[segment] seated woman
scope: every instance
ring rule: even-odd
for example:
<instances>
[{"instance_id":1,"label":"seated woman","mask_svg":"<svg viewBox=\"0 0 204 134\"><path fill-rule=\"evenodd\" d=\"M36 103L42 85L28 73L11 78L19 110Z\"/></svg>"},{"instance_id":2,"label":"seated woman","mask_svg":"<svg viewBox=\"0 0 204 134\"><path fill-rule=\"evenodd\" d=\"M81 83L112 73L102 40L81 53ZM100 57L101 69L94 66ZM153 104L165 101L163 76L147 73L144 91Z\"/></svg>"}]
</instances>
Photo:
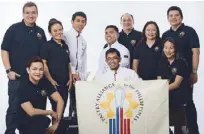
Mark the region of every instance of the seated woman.
<instances>
[{"instance_id":1,"label":"seated woman","mask_svg":"<svg viewBox=\"0 0 204 134\"><path fill-rule=\"evenodd\" d=\"M19 89L18 91L19 105L17 113L18 128L21 133L22 134L43 134L47 131L47 134L53 134L57 129L59 125L61 120L64 102L59 94L49 81L44 78L43 77L44 66L43 63L42 59L39 57L33 57L29 62L27 66L27 71L28 75L21 79ZM56 112L55 112L51 110L46 110L46 104L47 96L51 96L51 97L57 104L57 108ZM50 123L50 119L46 116L49 115L53 117L54 118L53 122L53 126L49 127Z\"/></svg>"},{"instance_id":2,"label":"seated woman","mask_svg":"<svg viewBox=\"0 0 204 134\"><path fill-rule=\"evenodd\" d=\"M171 116L172 111L176 111L174 110L180 108L186 103L188 93L190 88L190 84L188 80L187 71L187 63L185 60L178 51L177 47L173 38L168 37L164 42L163 51L163 58L160 62L158 70L158 78L161 79L168 79L169 81L169 100L170 118Z\"/></svg>"}]
</instances>

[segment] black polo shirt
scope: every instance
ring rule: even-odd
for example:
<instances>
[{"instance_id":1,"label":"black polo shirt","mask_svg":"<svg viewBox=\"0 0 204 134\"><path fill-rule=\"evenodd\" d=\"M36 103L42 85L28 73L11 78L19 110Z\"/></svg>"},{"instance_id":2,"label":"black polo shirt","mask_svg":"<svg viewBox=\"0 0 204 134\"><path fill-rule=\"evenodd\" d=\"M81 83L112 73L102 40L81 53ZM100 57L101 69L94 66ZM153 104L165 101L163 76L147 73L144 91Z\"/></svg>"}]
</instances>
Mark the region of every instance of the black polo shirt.
<instances>
[{"instance_id":1,"label":"black polo shirt","mask_svg":"<svg viewBox=\"0 0 204 134\"><path fill-rule=\"evenodd\" d=\"M42 78L37 85L33 84L29 79L28 76L23 76L25 77L21 79L20 84L18 90L18 99L19 103L17 113L18 122L19 124L24 123L29 123L29 120L32 118L22 109L21 104L28 102L30 102L33 106L35 108L45 110L46 108L47 97L52 95L56 90L52 85L46 78Z\"/></svg>"},{"instance_id":2,"label":"black polo shirt","mask_svg":"<svg viewBox=\"0 0 204 134\"><path fill-rule=\"evenodd\" d=\"M184 104L187 100L188 94L189 96L190 87L190 83L188 78L187 69L187 61L183 59L175 59L172 64L169 64L168 60L166 59L162 59L159 64L158 71L158 76L161 76L163 80L164 79L168 79L170 84L174 82L177 75L183 77L183 79L179 87L169 92L169 101L170 105L174 105L175 106L179 104Z\"/></svg>"},{"instance_id":3,"label":"black polo shirt","mask_svg":"<svg viewBox=\"0 0 204 134\"><path fill-rule=\"evenodd\" d=\"M46 43L42 45L41 53L41 57L47 61L48 68L51 75L54 80L57 81L58 84L66 85L69 79L69 66L70 60L69 53L70 55L68 47L62 39L62 47L59 43L58 45L54 39L52 39Z\"/></svg>"},{"instance_id":4,"label":"black polo shirt","mask_svg":"<svg viewBox=\"0 0 204 134\"><path fill-rule=\"evenodd\" d=\"M164 41L166 37L171 37L175 40L177 45L178 45L179 52L181 52L186 59L188 63L189 73L193 72L192 71L192 48L198 48L200 47L199 40L198 36L196 32L192 27L186 26L183 24L175 31L171 29L171 28L162 35L162 38Z\"/></svg>"},{"instance_id":5,"label":"black polo shirt","mask_svg":"<svg viewBox=\"0 0 204 134\"><path fill-rule=\"evenodd\" d=\"M134 53L133 59L139 60L138 71L138 75L144 80L150 80L157 79L157 77L158 63L162 55L161 39L157 39L151 48L149 48L145 41L141 41L137 46Z\"/></svg>"},{"instance_id":6,"label":"black polo shirt","mask_svg":"<svg viewBox=\"0 0 204 134\"><path fill-rule=\"evenodd\" d=\"M23 20L22 21L22 22L17 23L10 26L8 30L6 32L4 36L3 41L1 45L1 49L9 52L10 63L11 65L12 70L22 75L23 74L26 72L26 65L31 58L35 56L39 56L40 54L40 50L41 44L45 42L46 41L46 37L43 29L35 25L32 27L26 26Z\"/></svg>"},{"instance_id":7,"label":"black polo shirt","mask_svg":"<svg viewBox=\"0 0 204 134\"><path fill-rule=\"evenodd\" d=\"M124 45L130 52L130 66L132 69L133 55L135 46L140 42L142 35L143 34L139 31L132 29L132 31L128 34L126 34L123 30L119 33L119 37L118 41L119 43Z\"/></svg>"}]
</instances>

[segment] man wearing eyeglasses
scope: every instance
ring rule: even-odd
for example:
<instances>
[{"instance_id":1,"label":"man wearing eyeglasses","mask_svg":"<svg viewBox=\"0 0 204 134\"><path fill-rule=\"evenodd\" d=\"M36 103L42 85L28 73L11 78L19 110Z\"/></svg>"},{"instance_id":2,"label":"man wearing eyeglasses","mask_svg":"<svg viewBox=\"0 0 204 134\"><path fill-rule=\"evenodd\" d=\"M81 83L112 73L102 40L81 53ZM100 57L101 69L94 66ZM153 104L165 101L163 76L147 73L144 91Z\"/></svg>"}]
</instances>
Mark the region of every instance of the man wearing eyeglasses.
<instances>
[{"instance_id":1,"label":"man wearing eyeglasses","mask_svg":"<svg viewBox=\"0 0 204 134\"><path fill-rule=\"evenodd\" d=\"M106 51L105 58L106 56L106 62L110 68L110 69L103 74L97 74L99 75L95 77L95 80L110 81L124 81L135 80L139 80L138 76L136 72L128 68L127 68L120 66L121 57L120 53L117 49L113 48L110 48L110 49Z\"/></svg>"}]
</instances>

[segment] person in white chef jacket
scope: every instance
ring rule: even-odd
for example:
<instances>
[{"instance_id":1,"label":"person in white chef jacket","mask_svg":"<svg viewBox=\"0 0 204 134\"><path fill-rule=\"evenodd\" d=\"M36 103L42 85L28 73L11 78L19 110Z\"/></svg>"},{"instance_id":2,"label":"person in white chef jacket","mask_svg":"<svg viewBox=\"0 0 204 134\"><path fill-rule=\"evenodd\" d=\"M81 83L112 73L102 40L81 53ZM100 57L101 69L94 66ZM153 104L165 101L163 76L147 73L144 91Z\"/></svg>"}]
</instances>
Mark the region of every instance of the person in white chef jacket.
<instances>
[{"instance_id":1,"label":"person in white chef jacket","mask_svg":"<svg viewBox=\"0 0 204 134\"><path fill-rule=\"evenodd\" d=\"M72 28L64 33L64 39L69 48L70 52L70 58L72 67L73 79L76 80L85 80L86 78L87 60L87 54L86 52L87 44L85 40L82 35L81 36L82 31L86 25L87 19L86 14L83 12L77 12L73 14L72 19Z\"/></svg>"},{"instance_id":2,"label":"person in white chef jacket","mask_svg":"<svg viewBox=\"0 0 204 134\"><path fill-rule=\"evenodd\" d=\"M138 81L142 80L140 79L135 71L125 67L122 67L120 64L122 58L121 57L120 53L117 49L113 48L110 48L110 49L106 51L105 58L106 56L106 61L110 69L105 72L106 73L100 74L96 74L99 76L96 76L94 80L101 81L129 81L133 80Z\"/></svg>"},{"instance_id":3,"label":"person in white chef jacket","mask_svg":"<svg viewBox=\"0 0 204 134\"><path fill-rule=\"evenodd\" d=\"M72 71L73 81L86 80L87 68L87 54L86 50L87 48L87 44L85 40L82 35L81 36L82 31L86 25L87 21L87 17L85 13L80 11L79 12L75 12L72 16L72 21L71 19L72 27L70 30L64 32L64 39L69 48L70 52L71 69ZM70 90L70 100L69 117L76 117L76 103L75 90L73 85L73 89Z\"/></svg>"},{"instance_id":4,"label":"person in white chef jacket","mask_svg":"<svg viewBox=\"0 0 204 134\"><path fill-rule=\"evenodd\" d=\"M99 61L99 65L98 69L96 73L96 76L98 76L105 73L106 72L110 69L106 61L106 55L105 55L107 50L111 49L109 48L114 48L118 50L120 53L121 57L120 66L122 67L129 68L130 66L130 54L128 49L117 41L119 36L119 31L117 27L113 25L108 25L105 29L105 37L107 44L102 51L100 55Z\"/></svg>"}]
</instances>

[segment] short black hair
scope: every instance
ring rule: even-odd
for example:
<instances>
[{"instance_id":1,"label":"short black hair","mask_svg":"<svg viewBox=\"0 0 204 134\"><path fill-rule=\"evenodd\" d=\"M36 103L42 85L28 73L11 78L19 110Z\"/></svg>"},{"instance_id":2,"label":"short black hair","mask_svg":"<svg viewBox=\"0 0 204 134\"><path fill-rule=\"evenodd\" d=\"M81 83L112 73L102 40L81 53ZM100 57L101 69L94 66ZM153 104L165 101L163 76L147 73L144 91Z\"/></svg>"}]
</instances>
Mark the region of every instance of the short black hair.
<instances>
[{"instance_id":1,"label":"short black hair","mask_svg":"<svg viewBox=\"0 0 204 134\"><path fill-rule=\"evenodd\" d=\"M160 31L158 26L156 22L152 21L148 21L148 23L147 21L143 28L142 35L142 40L145 41L147 40L145 33L145 31L148 25L152 24L155 25L157 31L156 34L156 39L159 39L160 37Z\"/></svg>"},{"instance_id":2,"label":"short black hair","mask_svg":"<svg viewBox=\"0 0 204 134\"><path fill-rule=\"evenodd\" d=\"M87 21L87 17L85 13L81 11L77 11L79 12L75 12L72 16L72 21L74 21L77 16L81 16L81 17L85 18L86 23Z\"/></svg>"},{"instance_id":3,"label":"short black hair","mask_svg":"<svg viewBox=\"0 0 204 134\"><path fill-rule=\"evenodd\" d=\"M48 30L50 34L51 32L51 27L55 24L60 24L62 27L63 29L63 26L61 22L54 18L52 18L51 20L50 18L48 25Z\"/></svg>"},{"instance_id":4,"label":"short black hair","mask_svg":"<svg viewBox=\"0 0 204 134\"><path fill-rule=\"evenodd\" d=\"M37 62L39 62L43 64L44 67L44 64L42 58L38 57L40 56L36 56L32 58L31 58L27 64L27 66L25 67L30 68L31 64Z\"/></svg>"},{"instance_id":5,"label":"short black hair","mask_svg":"<svg viewBox=\"0 0 204 134\"><path fill-rule=\"evenodd\" d=\"M115 54L119 57L121 57L120 53L117 49L113 48L111 48L107 50L106 53L106 59L108 55L108 54L113 53L117 53Z\"/></svg>"},{"instance_id":6,"label":"short black hair","mask_svg":"<svg viewBox=\"0 0 204 134\"><path fill-rule=\"evenodd\" d=\"M26 2L23 7L23 14L26 7L32 7L32 6L36 7L36 10L38 14L38 9L37 5L33 2Z\"/></svg>"},{"instance_id":7,"label":"short black hair","mask_svg":"<svg viewBox=\"0 0 204 134\"><path fill-rule=\"evenodd\" d=\"M170 11L177 10L181 16L182 20L183 18L183 14L181 8L177 6L171 6L167 11L167 16L168 16Z\"/></svg>"},{"instance_id":8,"label":"short black hair","mask_svg":"<svg viewBox=\"0 0 204 134\"><path fill-rule=\"evenodd\" d=\"M175 45L176 45L176 44L175 40L171 37L166 37L163 42L164 45L167 41L168 41Z\"/></svg>"},{"instance_id":9,"label":"short black hair","mask_svg":"<svg viewBox=\"0 0 204 134\"><path fill-rule=\"evenodd\" d=\"M117 26L113 25L109 25L104 29L107 30L109 28L113 28L118 34L119 32L119 28L118 30Z\"/></svg>"}]
</instances>

